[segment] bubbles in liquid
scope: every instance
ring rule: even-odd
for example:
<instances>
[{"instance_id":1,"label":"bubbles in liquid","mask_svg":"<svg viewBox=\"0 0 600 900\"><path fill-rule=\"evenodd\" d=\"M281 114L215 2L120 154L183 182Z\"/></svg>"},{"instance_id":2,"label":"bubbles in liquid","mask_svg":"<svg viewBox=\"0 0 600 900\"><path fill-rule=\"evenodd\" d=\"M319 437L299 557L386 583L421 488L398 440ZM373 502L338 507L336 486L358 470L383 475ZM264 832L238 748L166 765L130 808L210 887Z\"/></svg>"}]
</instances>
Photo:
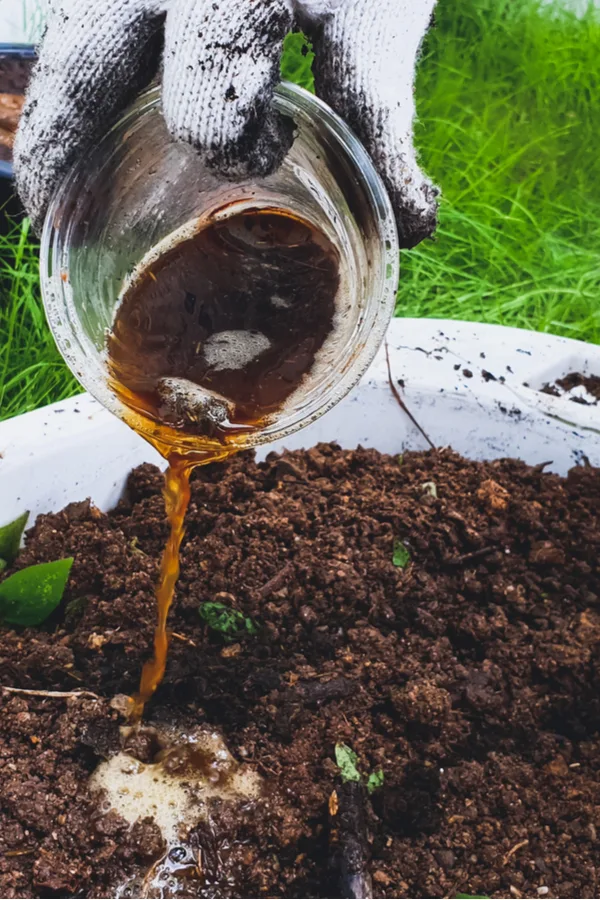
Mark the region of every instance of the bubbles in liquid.
<instances>
[{"instance_id":1,"label":"bubbles in liquid","mask_svg":"<svg viewBox=\"0 0 600 900\"><path fill-rule=\"evenodd\" d=\"M173 420L184 423L188 427L193 427L195 423L203 422L208 430L211 424L217 428L226 425L233 415L233 405L222 398L215 395L184 378L162 378L157 382L156 391L161 404L157 406L157 411L160 417L168 421Z\"/></svg>"},{"instance_id":2,"label":"bubbles in liquid","mask_svg":"<svg viewBox=\"0 0 600 900\"><path fill-rule=\"evenodd\" d=\"M269 349L271 343L267 337L259 332L239 331L223 331L212 335L205 341L203 352L207 365L215 372L223 370L241 370L255 360L265 351Z\"/></svg>"},{"instance_id":3,"label":"bubbles in liquid","mask_svg":"<svg viewBox=\"0 0 600 900\"><path fill-rule=\"evenodd\" d=\"M99 765L90 779L90 788L103 790L105 808L114 810L132 825L140 818L153 817L169 848L179 847L188 830L208 815L208 803L216 798L224 802L242 799L257 799L261 790L261 778L248 766L235 761L218 733L205 729L181 737L160 753L153 763L144 763L125 752L121 752Z\"/></svg>"},{"instance_id":4,"label":"bubbles in liquid","mask_svg":"<svg viewBox=\"0 0 600 900\"><path fill-rule=\"evenodd\" d=\"M201 822L210 822L210 806L215 800L221 805L240 801L253 802L262 794L262 779L249 765L237 763L219 734L208 728L199 728L187 733L153 733L153 741L159 749L150 763L142 762L127 752L121 752L99 765L90 778L90 788L103 790L105 811L113 809L132 825L139 819L152 817L160 829L166 844L165 853L151 864L144 876L136 875L116 888L115 896L123 898L132 897L164 898L169 897L215 897L220 894L202 869L201 859L188 840L188 833ZM130 739L148 731L131 730L126 746L133 750L137 744ZM226 870L219 874L227 878Z\"/></svg>"}]
</instances>

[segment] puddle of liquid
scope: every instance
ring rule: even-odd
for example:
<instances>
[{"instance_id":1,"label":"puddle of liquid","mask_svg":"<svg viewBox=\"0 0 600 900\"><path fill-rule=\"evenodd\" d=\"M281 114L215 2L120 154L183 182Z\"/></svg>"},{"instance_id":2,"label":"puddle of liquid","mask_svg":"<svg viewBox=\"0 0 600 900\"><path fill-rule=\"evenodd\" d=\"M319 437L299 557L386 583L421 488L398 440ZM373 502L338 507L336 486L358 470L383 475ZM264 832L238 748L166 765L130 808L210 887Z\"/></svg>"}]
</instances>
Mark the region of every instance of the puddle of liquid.
<instances>
[{"instance_id":1,"label":"puddle of liquid","mask_svg":"<svg viewBox=\"0 0 600 900\"><path fill-rule=\"evenodd\" d=\"M190 828L207 815L207 803L217 797L224 801L255 800L260 796L261 778L249 767L235 761L218 733L211 730L199 730L194 733L180 737L175 743L159 753L153 763L144 763L126 752L121 752L99 765L90 779L91 788L104 790L106 809L113 809L132 825L140 818L153 817L158 825L168 846L176 847L185 839Z\"/></svg>"},{"instance_id":2,"label":"puddle of liquid","mask_svg":"<svg viewBox=\"0 0 600 900\"><path fill-rule=\"evenodd\" d=\"M179 572L179 554L190 493L189 480L193 467L226 458L240 448L248 434L263 429L274 415L301 388L334 331L340 280L340 256L331 240L305 220L279 209L252 209L226 217L216 217L192 233L153 251L128 285L119 304L106 345L112 388L132 414L129 423L135 428L140 419L151 424L154 436L147 438L168 461L164 494L171 533L164 553L157 595L158 615L153 657L144 667L138 694L134 698L132 720L139 720L147 703L164 676L168 647L167 620Z\"/></svg>"},{"instance_id":3,"label":"puddle of liquid","mask_svg":"<svg viewBox=\"0 0 600 900\"><path fill-rule=\"evenodd\" d=\"M114 810L132 826L139 818L152 817L159 827L166 844L166 853L153 864L144 877L137 876L119 887L116 894L120 897L149 897L216 896L214 886L208 883L203 868L201 851L192 848L188 839L189 832L201 822L209 820L211 802L219 800L221 804L243 801L251 804L261 796L262 780L249 766L237 763L228 750L219 734L209 729L198 729L194 733L162 736L166 748L159 752L151 763L144 763L126 752L121 752L99 765L90 780L90 788L103 791L104 811Z\"/></svg>"}]
</instances>

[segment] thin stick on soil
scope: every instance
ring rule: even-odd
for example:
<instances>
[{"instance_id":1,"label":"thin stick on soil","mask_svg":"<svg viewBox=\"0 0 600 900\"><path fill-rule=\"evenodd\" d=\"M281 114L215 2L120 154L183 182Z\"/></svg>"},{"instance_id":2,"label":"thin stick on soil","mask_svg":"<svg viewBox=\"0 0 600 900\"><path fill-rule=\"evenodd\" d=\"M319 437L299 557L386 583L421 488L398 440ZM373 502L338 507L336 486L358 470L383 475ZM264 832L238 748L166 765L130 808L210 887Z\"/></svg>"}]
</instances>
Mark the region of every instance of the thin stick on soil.
<instances>
[{"instance_id":1,"label":"thin stick on soil","mask_svg":"<svg viewBox=\"0 0 600 900\"><path fill-rule=\"evenodd\" d=\"M67 699L72 698L83 698L99 700L102 698L92 692L84 690L78 691L54 691L27 689L17 688L0 685L0 689L7 692L26 696Z\"/></svg>"},{"instance_id":2,"label":"thin stick on soil","mask_svg":"<svg viewBox=\"0 0 600 900\"><path fill-rule=\"evenodd\" d=\"M197 646L195 642L191 639L179 633L175 632L170 633L171 638L176 639L184 643L186 643L193 647Z\"/></svg>"},{"instance_id":3,"label":"thin stick on soil","mask_svg":"<svg viewBox=\"0 0 600 900\"><path fill-rule=\"evenodd\" d=\"M497 547L492 546L488 546L478 550L456 557L447 560L447 565L454 566L458 566L471 561L477 560L486 556L497 550Z\"/></svg>"},{"instance_id":4,"label":"thin stick on soil","mask_svg":"<svg viewBox=\"0 0 600 900\"><path fill-rule=\"evenodd\" d=\"M283 587L288 577L293 571L294 567L292 563L288 562L280 571L260 588L259 593L261 598L265 599L273 593Z\"/></svg>"},{"instance_id":5,"label":"thin stick on soil","mask_svg":"<svg viewBox=\"0 0 600 900\"><path fill-rule=\"evenodd\" d=\"M367 799L366 790L363 784L356 782L346 782L338 786L329 801L330 827L329 837L330 847L330 865L336 876L340 897L368 900L373 897L372 883L368 868L370 858L367 828L367 814L366 809Z\"/></svg>"},{"instance_id":6,"label":"thin stick on soil","mask_svg":"<svg viewBox=\"0 0 600 900\"><path fill-rule=\"evenodd\" d=\"M388 343L385 340L385 348L388 376L389 386L395 398L399 405L424 438L432 450L437 449L427 434L403 401L397 388L394 383L391 368Z\"/></svg>"},{"instance_id":7,"label":"thin stick on soil","mask_svg":"<svg viewBox=\"0 0 600 900\"><path fill-rule=\"evenodd\" d=\"M528 845L530 840L526 839L516 844L511 850L507 852L503 859L503 865L506 865L509 859L520 849Z\"/></svg>"},{"instance_id":8,"label":"thin stick on soil","mask_svg":"<svg viewBox=\"0 0 600 900\"><path fill-rule=\"evenodd\" d=\"M548 461L542 462L532 467L532 471L542 473L545 468L553 463L553 459ZM586 457L583 458L586 459ZM589 465L589 459L588 462Z\"/></svg>"}]
</instances>

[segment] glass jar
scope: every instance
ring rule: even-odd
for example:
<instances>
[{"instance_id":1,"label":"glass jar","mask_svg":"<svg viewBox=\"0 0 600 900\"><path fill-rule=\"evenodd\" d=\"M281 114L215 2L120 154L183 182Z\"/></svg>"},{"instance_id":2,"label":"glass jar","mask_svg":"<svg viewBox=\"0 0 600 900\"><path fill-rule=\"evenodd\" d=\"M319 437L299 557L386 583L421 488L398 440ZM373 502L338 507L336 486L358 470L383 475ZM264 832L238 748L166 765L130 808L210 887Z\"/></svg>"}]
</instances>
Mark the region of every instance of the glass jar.
<instances>
[{"instance_id":1,"label":"glass jar","mask_svg":"<svg viewBox=\"0 0 600 900\"><path fill-rule=\"evenodd\" d=\"M172 140L161 113L159 88L153 88L143 94L105 138L70 173L53 198L44 227L41 250L42 291L48 320L62 355L83 386L106 407L156 445L160 424L141 412L131 413L111 388L105 341L120 299L133 272L157 245L168 243L170 236L209 216L234 215L248 209L276 207L306 219L330 239L339 252L341 284L345 301L334 340L324 347L317 366L306 376L302 385L260 430L247 433L241 446L252 446L284 437L318 418L347 394L368 368L381 344L394 309L399 267L398 239L391 203L366 151L344 122L323 102L299 87L282 83L275 92L275 109L295 123L295 141L281 167L269 177L232 184L206 169L191 146ZM170 438L176 452L193 450L194 437L173 431Z\"/></svg>"}]
</instances>

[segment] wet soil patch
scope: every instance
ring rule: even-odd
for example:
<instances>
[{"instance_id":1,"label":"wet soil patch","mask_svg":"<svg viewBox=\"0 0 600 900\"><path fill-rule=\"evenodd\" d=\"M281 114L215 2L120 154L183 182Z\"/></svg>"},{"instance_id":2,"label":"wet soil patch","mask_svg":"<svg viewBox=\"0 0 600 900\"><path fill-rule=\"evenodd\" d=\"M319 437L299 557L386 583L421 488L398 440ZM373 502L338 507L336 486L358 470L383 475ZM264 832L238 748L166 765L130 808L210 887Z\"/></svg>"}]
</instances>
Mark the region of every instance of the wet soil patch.
<instances>
[{"instance_id":1,"label":"wet soil patch","mask_svg":"<svg viewBox=\"0 0 600 900\"><path fill-rule=\"evenodd\" d=\"M309 451L273 456L258 466L249 455L196 472L182 556L182 575L170 624L174 632L166 678L147 712L148 721L217 727L236 758L255 767L267 786L260 802L219 809L190 835L186 866L193 876L181 895L233 897L337 897L357 877L379 897L456 897L459 892L501 897L596 897L600 852L600 471L577 467L564 479L512 460L478 465L448 451L394 456L322 445ZM106 897L137 873L139 890L152 894L145 874L165 850L160 833L151 819L130 827L114 813L106 813L88 787L89 774L120 745L118 713L108 705L114 695L133 692L151 645L155 613L153 590L166 533L159 471L142 465L129 478L128 499L106 516L85 502L36 520L16 566L72 555L76 558L63 606L42 629L0 630L0 683L30 690L91 691L98 696L47 697L0 692L0 892L3 897ZM353 749L363 781L341 784L335 745ZM214 627L207 602L238 612L228 635ZM382 770L380 777L367 793L366 778Z\"/></svg>"}]
</instances>

